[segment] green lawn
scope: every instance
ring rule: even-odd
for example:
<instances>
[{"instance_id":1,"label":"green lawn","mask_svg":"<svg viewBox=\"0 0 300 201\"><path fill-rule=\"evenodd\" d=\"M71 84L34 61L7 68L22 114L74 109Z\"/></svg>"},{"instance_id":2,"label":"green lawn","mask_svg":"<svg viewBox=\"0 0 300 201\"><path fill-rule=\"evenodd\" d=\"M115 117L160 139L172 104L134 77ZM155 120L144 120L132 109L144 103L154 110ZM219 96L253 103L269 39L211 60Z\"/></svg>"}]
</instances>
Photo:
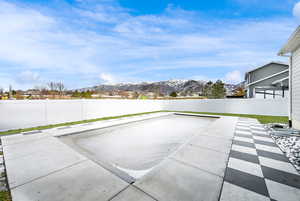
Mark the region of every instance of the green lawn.
<instances>
[{"instance_id":1,"label":"green lawn","mask_svg":"<svg viewBox=\"0 0 300 201\"><path fill-rule=\"evenodd\" d=\"M162 111L154 111L152 112L139 113L124 115L116 116L99 118L95 119L83 120L82 121L68 122L64 123L47 125L34 127L21 129L17 129L0 132L0 135L5 135L14 134L18 133L31 131L38 130L48 129L63 126L68 126L73 125L86 123L99 121L104 120L115 119L125 117L138 116L136 115L150 114L160 112Z\"/></svg>"},{"instance_id":2,"label":"green lawn","mask_svg":"<svg viewBox=\"0 0 300 201\"><path fill-rule=\"evenodd\" d=\"M263 124L272 123L288 123L288 117L286 116L274 116L256 115L241 114L223 113L218 113L200 112L182 111L172 111L175 112L180 112L196 114L216 115L229 116L241 117L252 118L256 118L259 122Z\"/></svg>"},{"instance_id":3,"label":"green lawn","mask_svg":"<svg viewBox=\"0 0 300 201\"><path fill-rule=\"evenodd\" d=\"M14 134L22 132L26 132L36 130L40 130L52 128L56 127L73 125L78 124L86 123L104 120L115 119L124 117L128 117L146 114L148 114L160 112L183 112L197 114L217 115L230 116L254 118L258 119L260 122L264 124L269 123L288 123L288 117L276 116L272 116L254 115L240 114L220 113L197 112L186 111L153 111L155 112L150 112L131 114L118 116L108 117L86 120L73 122L69 122L57 124L41 126L29 128L11 130L7 131L0 132L0 135L5 135Z\"/></svg>"},{"instance_id":4,"label":"green lawn","mask_svg":"<svg viewBox=\"0 0 300 201\"><path fill-rule=\"evenodd\" d=\"M0 201L11 201L10 195L8 191L0 191Z\"/></svg>"}]
</instances>

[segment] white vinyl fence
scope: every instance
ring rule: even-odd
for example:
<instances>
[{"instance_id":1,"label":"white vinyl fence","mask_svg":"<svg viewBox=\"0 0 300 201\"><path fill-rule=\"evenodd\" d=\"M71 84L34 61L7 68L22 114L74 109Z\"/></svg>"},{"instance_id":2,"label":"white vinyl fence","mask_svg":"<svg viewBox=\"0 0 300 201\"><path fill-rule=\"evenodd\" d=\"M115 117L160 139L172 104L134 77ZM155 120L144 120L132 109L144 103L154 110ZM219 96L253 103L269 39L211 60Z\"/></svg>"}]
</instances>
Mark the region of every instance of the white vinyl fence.
<instances>
[{"instance_id":1,"label":"white vinyl fence","mask_svg":"<svg viewBox=\"0 0 300 201\"><path fill-rule=\"evenodd\" d=\"M288 99L207 99L203 100L174 100L164 101L163 106L164 109L171 110L189 111L202 112L226 113L245 114L267 115L276 116L288 116Z\"/></svg>"},{"instance_id":2,"label":"white vinyl fence","mask_svg":"<svg viewBox=\"0 0 300 201\"><path fill-rule=\"evenodd\" d=\"M84 99L80 100L12 100L0 101L0 131L22 128L76 121L112 116L153 111L164 110L194 111L199 112L235 113L246 114L254 114L267 115L284 116L288 116L288 103L287 99L231 99L209 100L87 100Z\"/></svg>"}]
</instances>

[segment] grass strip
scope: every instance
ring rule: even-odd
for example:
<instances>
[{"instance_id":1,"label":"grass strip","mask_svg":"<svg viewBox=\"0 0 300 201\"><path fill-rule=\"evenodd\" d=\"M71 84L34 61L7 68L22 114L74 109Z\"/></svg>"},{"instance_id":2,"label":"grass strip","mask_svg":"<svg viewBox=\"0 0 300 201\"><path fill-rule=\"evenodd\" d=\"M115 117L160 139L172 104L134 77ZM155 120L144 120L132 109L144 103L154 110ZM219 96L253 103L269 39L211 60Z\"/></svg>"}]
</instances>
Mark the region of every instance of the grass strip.
<instances>
[{"instance_id":1,"label":"grass strip","mask_svg":"<svg viewBox=\"0 0 300 201\"><path fill-rule=\"evenodd\" d=\"M56 124L47 125L28 128L21 129L17 129L5 131L0 132L0 136L3 135L18 134L16 133L27 132L37 130L41 130L53 128L57 127L74 125L79 124L94 122L98 121L114 119L126 117L136 116L140 115L156 113L161 112L181 112L195 114L217 115L228 116L242 117L249 118L256 118L259 122L263 124L272 123L288 123L288 117L286 116L276 116L256 115L243 114L223 113L217 113L203 112L183 111L170 111L164 110L162 111L158 111L139 113L123 115L117 116L105 117L93 119L78 121L72 122L68 122Z\"/></svg>"},{"instance_id":2,"label":"grass strip","mask_svg":"<svg viewBox=\"0 0 300 201\"><path fill-rule=\"evenodd\" d=\"M0 201L11 201L10 193L7 191L0 191Z\"/></svg>"},{"instance_id":3,"label":"grass strip","mask_svg":"<svg viewBox=\"0 0 300 201\"><path fill-rule=\"evenodd\" d=\"M181 112L195 114L199 114L214 115L229 116L242 117L249 118L253 118L257 119L260 123L264 124L271 123L285 123L287 124L289 119L288 118L287 116L276 116L260 115L256 115L242 114L224 113L219 113L201 112L183 111L167 111L170 112Z\"/></svg>"},{"instance_id":4,"label":"grass strip","mask_svg":"<svg viewBox=\"0 0 300 201\"><path fill-rule=\"evenodd\" d=\"M5 131L0 132L0 136L3 135L17 134L17 133L33 131L37 130L41 130L53 128L57 127L74 125L79 124L94 122L98 121L114 119L126 117L138 116L139 115L149 114L161 112L162 111L152 111L154 112L149 112L130 114L117 116L105 117L93 119L78 121L61 123L57 124L46 125L42 126L33 127L29 128L17 129Z\"/></svg>"}]
</instances>

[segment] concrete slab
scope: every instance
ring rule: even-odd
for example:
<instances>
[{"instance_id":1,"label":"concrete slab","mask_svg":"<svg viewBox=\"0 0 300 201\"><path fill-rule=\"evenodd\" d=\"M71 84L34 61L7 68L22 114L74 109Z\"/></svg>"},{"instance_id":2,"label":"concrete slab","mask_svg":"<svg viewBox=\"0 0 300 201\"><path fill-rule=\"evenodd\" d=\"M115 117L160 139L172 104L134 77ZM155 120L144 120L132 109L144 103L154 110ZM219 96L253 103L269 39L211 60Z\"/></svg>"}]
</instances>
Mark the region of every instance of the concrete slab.
<instances>
[{"instance_id":1,"label":"concrete slab","mask_svg":"<svg viewBox=\"0 0 300 201\"><path fill-rule=\"evenodd\" d=\"M52 143L56 144L52 141L57 141L53 139L55 138L47 137L44 137L40 138L35 138L31 140L28 140L17 143L9 144L11 145L4 146L4 152L5 160L8 160L23 157L37 152L38 151L43 151L47 146L50 150Z\"/></svg>"},{"instance_id":2,"label":"concrete slab","mask_svg":"<svg viewBox=\"0 0 300 201\"><path fill-rule=\"evenodd\" d=\"M11 189L18 186L49 174L53 172L72 165L87 159L85 157L79 154L55 138L51 137L52 138L45 138L36 141L17 144L12 145L4 147L4 154L6 167L7 171L8 181ZM25 155L21 155L17 152L25 152Z\"/></svg>"},{"instance_id":3,"label":"concrete slab","mask_svg":"<svg viewBox=\"0 0 300 201\"><path fill-rule=\"evenodd\" d=\"M206 135L209 133L210 136L214 136L218 137L222 136L224 138L232 139L234 135L235 127L237 123L238 119L237 117L223 117L217 120L213 123L210 126L203 134Z\"/></svg>"},{"instance_id":4,"label":"concrete slab","mask_svg":"<svg viewBox=\"0 0 300 201\"><path fill-rule=\"evenodd\" d=\"M219 175L219 176L223 178L226 167L228 158L228 154L223 153L204 148L202 148L195 146L191 145L187 145L180 150L174 155L171 157L177 160L178 160L194 166L199 168L202 170L207 171L213 174Z\"/></svg>"},{"instance_id":5,"label":"concrete slab","mask_svg":"<svg viewBox=\"0 0 300 201\"><path fill-rule=\"evenodd\" d=\"M47 137L49 137L49 135L44 133L38 133L40 134L36 134L26 135L20 134L8 136L5 136L1 137L2 145L5 146L14 144L21 143L28 141L32 141Z\"/></svg>"},{"instance_id":6,"label":"concrete slab","mask_svg":"<svg viewBox=\"0 0 300 201\"><path fill-rule=\"evenodd\" d=\"M18 187L12 190L12 195L13 201L76 201L91 201L100 200L107 201L127 186L130 185L93 162L89 161L86 161L38 179L34 181Z\"/></svg>"},{"instance_id":7,"label":"concrete slab","mask_svg":"<svg viewBox=\"0 0 300 201\"><path fill-rule=\"evenodd\" d=\"M112 199L111 201L154 201L156 200L150 197L150 196L133 186L130 186L127 188Z\"/></svg>"},{"instance_id":8,"label":"concrete slab","mask_svg":"<svg viewBox=\"0 0 300 201\"><path fill-rule=\"evenodd\" d=\"M170 159L166 159L161 165L145 176L138 181L134 184L144 191L148 193L152 196L158 200L165 201L201 200L210 201L217 201L221 189L222 179L219 177L211 174Z\"/></svg>"},{"instance_id":9,"label":"concrete slab","mask_svg":"<svg viewBox=\"0 0 300 201\"><path fill-rule=\"evenodd\" d=\"M190 141L190 144L215 150L216 151L222 152L225 153L229 153L231 148L232 140L227 139L225 138L207 135L199 135L195 137Z\"/></svg>"},{"instance_id":10,"label":"concrete slab","mask_svg":"<svg viewBox=\"0 0 300 201\"><path fill-rule=\"evenodd\" d=\"M110 172L80 154L53 136L58 136L85 130L94 129L147 119L159 116L169 115L170 114L160 114L144 115L139 117L125 118L100 122L82 126L78 125L63 129L49 129L45 132L40 134L16 135L4 140L4 154L8 177L8 181L10 185L14 201L36 201L40 200L45 201L75 201L106 200L119 201L126 200L152 201L157 200L162 201L173 201L194 200L217 201L219 197L224 172L237 118L227 117L219 119L210 125L211 127L203 130L195 129L195 135L201 134L193 140L175 155L174 159L170 158L166 159L145 176L140 179L132 186L122 180Z\"/></svg>"}]
</instances>

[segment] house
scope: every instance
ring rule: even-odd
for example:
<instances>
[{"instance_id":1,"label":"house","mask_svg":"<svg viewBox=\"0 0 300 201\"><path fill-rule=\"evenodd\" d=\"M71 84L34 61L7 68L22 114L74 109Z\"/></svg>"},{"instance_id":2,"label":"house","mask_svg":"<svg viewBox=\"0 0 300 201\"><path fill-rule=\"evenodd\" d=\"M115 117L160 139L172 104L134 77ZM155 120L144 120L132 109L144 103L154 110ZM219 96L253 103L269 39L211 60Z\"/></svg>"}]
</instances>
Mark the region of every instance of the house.
<instances>
[{"instance_id":1,"label":"house","mask_svg":"<svg viewBox=\"0 0 300 201\"><path fill-rule=\"evenodd\" d=\"M250 71L245 73L245 80L246 98L283 98L287 97L289 85L289 65L281 62L276 62L272 61L262 66L256 68Z\"/></svg>"},{"instance_id":2,"label":"house","mask_svg":"<svg viewBox=\"0 0 300 201\"><path fill-rule=\"evenodd\" d=\"M279 52L278 55L282 56L286 56L289 57L290 65L290 74L289 78L290 90L290 104L289 111L290 125L297 129L300 129L300 25L290 37L286 43Z\"/></svg>"}]
</instances>

